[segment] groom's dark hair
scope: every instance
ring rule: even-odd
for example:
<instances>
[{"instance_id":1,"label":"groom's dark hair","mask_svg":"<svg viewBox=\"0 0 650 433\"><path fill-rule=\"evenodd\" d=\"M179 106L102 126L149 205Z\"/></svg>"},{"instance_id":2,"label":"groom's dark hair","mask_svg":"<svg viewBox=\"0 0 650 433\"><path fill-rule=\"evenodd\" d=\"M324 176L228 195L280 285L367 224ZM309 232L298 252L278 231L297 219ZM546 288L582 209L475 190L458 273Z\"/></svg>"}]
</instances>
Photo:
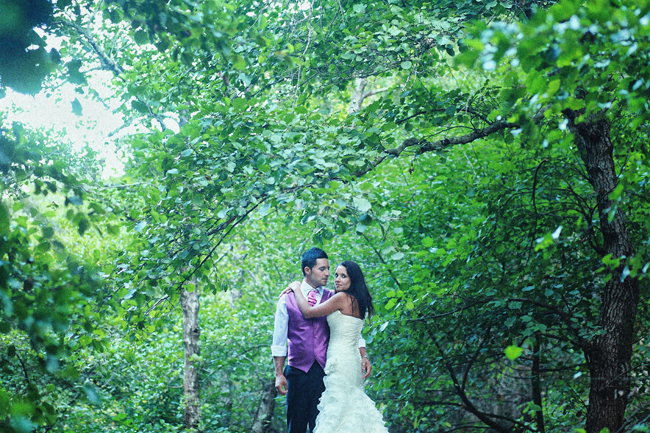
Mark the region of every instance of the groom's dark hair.
<instances>
[{"instance_id":1,"label":"groom's dark hair","mask_svg":"<svg viewBox=\"0 0 650 433\"><path fill-rule=\"evenodd\" d=\"M311 269L315 266L318 259L328 259L327 254L321 248L314 247L303 253L301 263L301 269L304 277L305 275L305 268L308 267Z\"/></svg>"}]
</instances>

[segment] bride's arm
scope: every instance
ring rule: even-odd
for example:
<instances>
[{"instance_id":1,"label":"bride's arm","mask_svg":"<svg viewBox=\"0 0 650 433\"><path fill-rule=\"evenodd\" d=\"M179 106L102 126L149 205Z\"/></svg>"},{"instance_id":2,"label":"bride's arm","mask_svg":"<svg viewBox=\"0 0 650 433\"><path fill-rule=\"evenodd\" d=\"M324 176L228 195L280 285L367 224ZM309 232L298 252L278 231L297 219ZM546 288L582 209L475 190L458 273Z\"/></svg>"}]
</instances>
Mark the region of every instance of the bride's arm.
<instances>
[{"instance_id":1,"label":"bride's arm","mask_svg":"<svg viewBox=\"0 0 650 433\"><path fill-rule=\"evenodd\" d=\"M327 316L335 311L340 310L344 307L346 301L348 301L344 293L337 293L327 300L325 302L311 306L300 289L301 288L293 288L296 286L291 286L294 292L299 307L305 318L313 318Z\"/></svg>"}]
</instances>

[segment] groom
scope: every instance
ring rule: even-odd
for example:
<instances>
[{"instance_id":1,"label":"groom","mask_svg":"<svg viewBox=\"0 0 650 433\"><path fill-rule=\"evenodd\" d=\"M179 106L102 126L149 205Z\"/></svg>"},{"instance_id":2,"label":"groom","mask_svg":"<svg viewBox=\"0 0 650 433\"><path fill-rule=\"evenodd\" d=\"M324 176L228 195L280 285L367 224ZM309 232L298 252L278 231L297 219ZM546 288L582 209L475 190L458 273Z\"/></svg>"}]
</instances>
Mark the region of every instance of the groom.
<instances>
[{"instance_id":1,"label":"groom","mask_svg":"<svg viewBox=\"0 0 650 433\"><path fill-rule=\"evenodd\" d=\"M308 425L312 432L318 412L317 405L325 388L323 381L329 335L329 328L325 317L309 319L304 318L292 292L279 298L276 311L272 348L275 370L275 386L280 395L287 395L287 421L289 433L306 433ZM322 249L312 248L303 254L301 264L304 277L301 289L311 304L324 302L335 293L324 288L330 275L328 256ZM362 358L363 379L367 378L372 371L365 349L365 341L360 338L359 347ZM286 369L284 364L287 353L287 339L289 343L288 353L289 359Z\"/></svg>"}]
</instances>

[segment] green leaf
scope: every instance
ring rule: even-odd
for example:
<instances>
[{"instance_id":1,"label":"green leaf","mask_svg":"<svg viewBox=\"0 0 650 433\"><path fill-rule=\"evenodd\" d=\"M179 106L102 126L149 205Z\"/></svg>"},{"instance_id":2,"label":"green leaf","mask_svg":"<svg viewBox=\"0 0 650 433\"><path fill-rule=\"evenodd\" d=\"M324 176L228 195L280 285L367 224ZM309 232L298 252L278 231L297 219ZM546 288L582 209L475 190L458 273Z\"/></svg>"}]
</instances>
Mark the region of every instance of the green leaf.
<instances>
[{"instance_id":1,"label":"green leaf","mask_svg":"<svg viewBox=\"0 0 650 433\"><path fill-rule=\"evenodd\" d=\"M149 38L148 33L141 29L135 32L134 38L135 42L139 45L141 45L145 44L149 42Z\"/></svg>"},{"instance_id":2,"label":"green leaf","mask_svg":"<svg viewBox=\"0 0 650 433\"><path fill-rule=\"evenodd\" d=\"M271 207L271 203L267 202L266 202L259 208L259 212L258 212L260 216L266 216L268 213Z\"/></svg>"},{"instance_id":3,"label":"green leaf","mask_svg":"<svg viewBox=\"0 0 650 433\"><path fill-rule=\"evenodd\" d=\"M49 251L51 247L51 244L48 242L43 242L39 244L36 249L37 251L43 253ZM81 232L80 234L82 234Z\"/></svg>"},{"instance_id":4,"label":"green leaf","mask_svg":"<svg viewBox=\"0 0 650 433\"><path fill-rule=\"evenodd\" d=\"M82 116L83 106L82 108L81 102L77 99L79 98L75 98L71 103L73 113L78 116Z\"/></svg>"},{"instance_id":5,"label":"green leaf","mask_svg":"<svg viewBox=\"0 0 650 433\"><path fill-rule=\"evenodd\" d=\"M247 105L248 105L246 100L244 98L238 97L233 100L232 104L235 109L241 111L245 109L246 109Z\"/></svg>"},{"instance_id":6,"label":"green leaf","mask_svg":"<svg viewBox=\"0 0 650 433\"><path fill-rule=\"evenodd\" d=\"M83 204L83 200L81 197L75 196L71 196L67 198L67 202L71 203L71 204L79 206Z\"/></svg>"},{"instance_id":7,"label":"green leaf","mask_svg":"<svg viewBox=\"0 0 650 433\"><path fill-rule=\"evenodd\" d=\"M235 69L242 70L246 68L246 61L242 56L237 54L233 58L233 66Z\"/></svg>"},{"instance_id":8,"label":"green leaf","mask_svg":"<svg viewBox=\"0 0 650 433\"><path fill-rule=\"evenodd\" d=\"M96 387L89 382L86 382L83 387L83 390L89 402L95 405L99 405L101 403L101 399L99 394L96 389Z\"/></svg>"},{"instance_id":9,"label":"green leaf","mask_svg":"<svg viewBox=\"0 0 650 433\"><path fill-rule=\"evenodd\" d=\"M451 44L447 44L445 47L445 50L448 55L453 56L455 55L455 52L452 45Z\"/></svg>"},{"instance_id":10,"label":"green leaf","mask_svg":"<svg viewBox=\"0 0 650 433\"><path fill-rule=\"evenodd\" d=\"M539 405L533 404L529 404L526 409L528 410L526 411L542 411L542 409Z\"/></svg>"},{"instance_id":11,"label":"green leaf","mask_svg":"<svg viewBox=\"0 0 650 433\"><path fill-rule=\"evenodd\" d=\"M625 279L625 278L631 274L631 271L627 265L626 265L623 270L622 273L620 280L622 283Z\"/></svg>"},{"instance_id":12,"label":"green leaf","mask_svg":"<svg viewBox=\"0 0 650 433\"><path fill-rule=\"evenodd\" d=\"M362 3L358 3L353 6L353 9L356 13L361 14L365 12L367 5Z\"/></svg>"},{"instance_id":13,"label":"green leaf","mask_svg":"<svg viewBox=\"0 0 650 433\"><path fill-rule=\"evenodd\" d=\"M552 239L556 240L559 239L560 235L561 232L563 227L561 226L562 225L558 226L556 230L551 234Z\"/></svg>"},{"instance_id":14,"label":"green leaf","mask_svg":"<svg viewBox=\"0 0 650 433\"><path fill-rule=\"evenodd\" d=\"M4 235L8 233L9 232L10 222L9 212L8 211L4 204L0 202L0 234Z\"/></svg>"},{"instance_id":15,"label":"green leaf","mask_svg":"<svg viewBox=\"0 0 650 433\"><path fill-rule=\"evenodd\" d=\"M84 218L83 218L78 222L78 226L77 230L79 234L83 236L83 235L87 230L90 226L90 223L88 219Z\"/></svg>"},{"instance_id":16,"label":"green leaf","mask_svg":"<svg viewBox=\"0 0 650 433\"><path fill-rule=\"evenodd\" d=\"M552 96L556 94L560 87L560 79L556 79L551 81L546 89L546 92L548 96Z\"/></svg>"},{"instance_id":17,"label":"green leaf","mask_svg":"<svg viewBox=\"0 0 650 433\"><path fill-rule=\"evenodd\" d=\"M135 99L131 101L131 105L133 109L141 113L142 114L149 114L149 109L146 104L143 103L136 99Z\"/></svg>"},{"instance_id":18,"label":"green leaf","mask_svg":"<svg viewBox=\"0 0 650 433\"><path fill-rule=\"evenodd\" d=\"M353 200L355 206L359 211L363 213L367 213L372 207L371 203L366 199L362 197L354 197Z\"/></svg>"},{"instance_id":19,"label":"green leaf","mask_svg":"<svg viewBox=\"0 0 650 433\"><path fill-rule=\"evenodd\" d=\"M521 356L523 350L524 349L513 345L510 346L508 346L505 350L505 354L508 359L513 360L514 360Z\"/></svg>"}]
</instances>

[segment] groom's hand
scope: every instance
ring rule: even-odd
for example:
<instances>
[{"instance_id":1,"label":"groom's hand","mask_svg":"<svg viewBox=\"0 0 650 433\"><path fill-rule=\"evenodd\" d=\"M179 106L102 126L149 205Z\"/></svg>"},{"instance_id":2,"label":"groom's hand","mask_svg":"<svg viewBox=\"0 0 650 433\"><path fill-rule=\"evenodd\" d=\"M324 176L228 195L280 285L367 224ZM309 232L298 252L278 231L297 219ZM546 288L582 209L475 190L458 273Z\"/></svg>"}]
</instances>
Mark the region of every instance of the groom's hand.
<instances>
[{"instance_id":1,"label":"groom's hand","mask_svg":"<svg viewBox=\"0 0 650 433\"><path fill-rule=\"evenodd\" d=\"M277 391L280 395L286 395L287 393L287 381L284 375L277 375L275 381L275 387Z\"/></svg>"},{"instance_id":2,"label":"groom's hand","mask_svg":"<svg viewBox=\"0 0 650 433\"><path fill-rule=\"evenodd\" d=\"M372 368L371 364L368 358L363 358L361 364L363 376L362 376L364 380L368 378L371 374Z\"/></svg>"},{"instance_id":3,"label":"groom's hand","mask_svg":"<svg viewBox=\"0 0 650 433\"><path fill-rule=\"evenodd\" d=\"M280 294L280 297L293 292L300 289L301 285L302 284L298 281L293 281L295 282L290 283L288 287L283 290Z\"/></svg>"}]
</instances>

